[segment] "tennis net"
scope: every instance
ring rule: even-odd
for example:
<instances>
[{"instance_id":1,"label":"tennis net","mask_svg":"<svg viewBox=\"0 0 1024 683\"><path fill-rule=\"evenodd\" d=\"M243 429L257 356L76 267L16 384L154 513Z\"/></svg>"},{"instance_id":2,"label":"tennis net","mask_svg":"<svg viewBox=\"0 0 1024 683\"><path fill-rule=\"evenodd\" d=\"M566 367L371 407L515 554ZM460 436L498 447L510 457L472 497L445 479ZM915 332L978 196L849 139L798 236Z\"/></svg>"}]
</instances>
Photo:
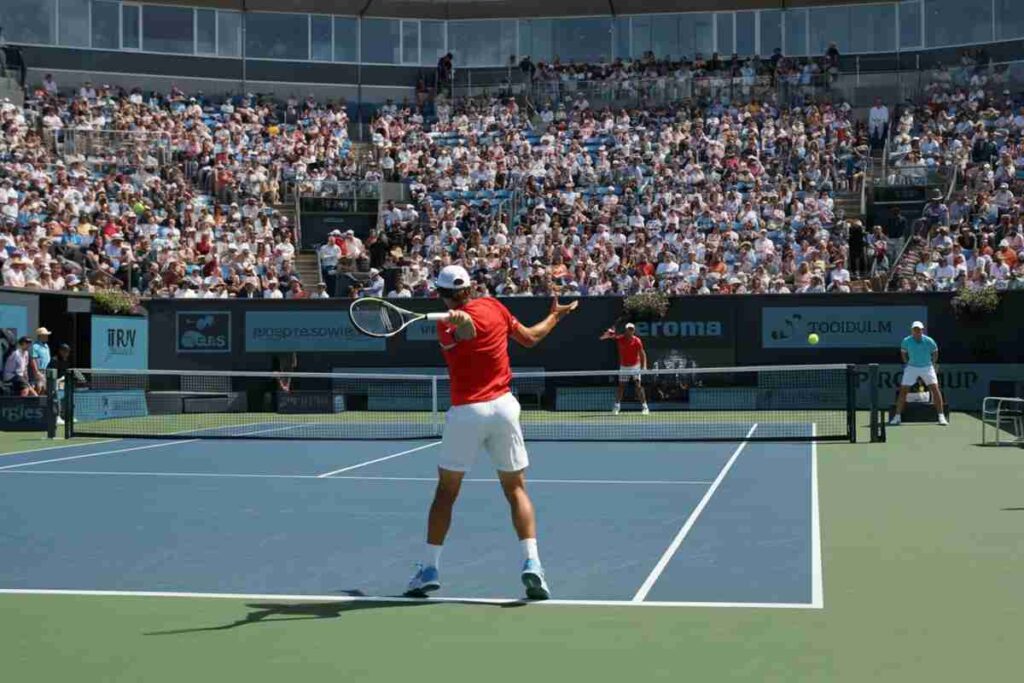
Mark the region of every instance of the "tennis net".
<instances>
[{"instance_id":1,"label":"tennis net","mask_svg":"<svg viewBox=\"0 0 1024 683\"><path fill-rule=\"evenodd\" d=\"M448 376L423 374L207 372L159 370L120 371L81 369L72 371L65 383L64 412L66 436L135 438L326 439L420 439L440 437L450 402ZM856 440L853 365L820 365L657 370L643 371L639 376L651 413L642 415L633 377L620 377L616 371L514 373L512 388L522 407L521 420L525 437L531 440L616 441ZM625 382L625 398L619 415L612 412L620 382Z\"/></svg>"}]
</instances>

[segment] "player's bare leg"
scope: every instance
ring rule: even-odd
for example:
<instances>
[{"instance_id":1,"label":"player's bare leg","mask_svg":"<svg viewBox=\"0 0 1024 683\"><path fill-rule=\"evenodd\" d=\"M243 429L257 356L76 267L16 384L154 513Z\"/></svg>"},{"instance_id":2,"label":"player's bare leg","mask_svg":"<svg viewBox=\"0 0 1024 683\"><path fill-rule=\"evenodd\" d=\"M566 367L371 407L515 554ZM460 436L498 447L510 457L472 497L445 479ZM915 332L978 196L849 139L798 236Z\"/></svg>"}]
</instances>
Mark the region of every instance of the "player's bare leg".
<instances>
[{"instance_id":1,"label":"player's bare leg","mask_svg":"<svg viewBox=\"0 0 1024 683\"><path fill-rule=\"evenodd\" d=\"M896 406L895 413L890 421L890 424L895 425L899 425L901 421L901 416L906 404L906 398L909 388L906 386L901 386L899 392Z\"/></svg>"},{"instance_id":2,"label":"player's bare leg","mask_svg":"<svg viewBox=\"0 0 1024 683\"><path fill-rule=\"evenodd\" d=\"M619 414L626 387L626 379L620 379L616 391L616 400L613 409L613 414Z\"/></svg>"},{"instance_id":3,"label":"player's bare leg","mask_svg":"<svg viewBox=\"0 0 1024 683\"><path fill-rule=\"evenodd\" d=\"M428 516L428 526L427 541L430 546L442 546L444 542L451 524L452 511L460 491L464 473L455 471L438 468L438 482Z\"/></svg>"},{"instance_id":4,"label":"player's bare leg","mask_svg":"<svg viewBox=\"0 0 1024 683\"><path fill-rule=\"evenodd\" d=\"M944 412L944 403L942 394L938 384L933 384L928 386L932 396L934 406L938 415L938 423L943 426L948 425Z\"/></svg>"},{"instance_id":5,"label":"player's bare leg","mask_svg":"<svg viewBox=\"0 0 1024 683\"><path fill-rule=\"evenodd\" d=\"M643 414L649 414L649 409L647 403L644 389L641 380L638 376L634 381L636 394L641 404Z\"/></svg>"},{"instance_id":6,"label":"player's bare leg","mask_svg":"<svg viewBox=\"0 0 1024 683\"><path fill-rule=\"evenodd\" d=\"M536 537L536 523L534 507L525 488L525 470L515 472L498 472L499 480L504 494L509 503L513 525L519 538L524 557L522 580L526 588L527 596L532 599L546 599L551 596L540 561Z\"/></svg>"},{"instance_id":7,"label":"player's bare leg","mask_svg":"<svg viewBox=\"0 0 1024 683\"><path fill-rule=\"evenodd\" d=\"M427 543L424 560L417 566L417 572L410 582L406 594L415 597L425 597L428 593L440 589L439 571L440 557L444 542L451 524L453 508L460 491L464 473L438 468L438 482L428 516Z\"/></svg>"}]
</instances>

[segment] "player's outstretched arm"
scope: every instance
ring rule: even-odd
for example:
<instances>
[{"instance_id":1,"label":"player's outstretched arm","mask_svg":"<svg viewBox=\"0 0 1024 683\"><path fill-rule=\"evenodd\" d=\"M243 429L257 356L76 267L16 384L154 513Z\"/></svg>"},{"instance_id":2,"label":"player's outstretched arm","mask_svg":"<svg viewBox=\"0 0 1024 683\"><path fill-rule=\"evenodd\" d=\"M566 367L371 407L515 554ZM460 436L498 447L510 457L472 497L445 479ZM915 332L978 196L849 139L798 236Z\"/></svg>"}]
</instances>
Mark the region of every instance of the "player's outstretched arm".
<instances>
[{"instance_id":1,"label":"player's outstretched arm","mask_svg":"<svg viewBox=\"0 0 1024 683\"><path fill-rule=\"evenodd\" d=\"M609 328L600 336L599 340L609 340L615 338L615 330L614 326Z\"/></svg>"},{"instance_id":2,"label":"player's outstretched arm","mask_svg":"<svg viewBox=\"0 0 1024 683\"><path fill-rule=\"evenodd\" d=\"M514 330L512 337L521 345L528 348L532 348L538 344L551 332L561 319L577 308L579 301L574 301L568 304L559 304L557 297L552 300L550 312L543 320L530 327L520 325Z\"/></svg>"}]
</instances>

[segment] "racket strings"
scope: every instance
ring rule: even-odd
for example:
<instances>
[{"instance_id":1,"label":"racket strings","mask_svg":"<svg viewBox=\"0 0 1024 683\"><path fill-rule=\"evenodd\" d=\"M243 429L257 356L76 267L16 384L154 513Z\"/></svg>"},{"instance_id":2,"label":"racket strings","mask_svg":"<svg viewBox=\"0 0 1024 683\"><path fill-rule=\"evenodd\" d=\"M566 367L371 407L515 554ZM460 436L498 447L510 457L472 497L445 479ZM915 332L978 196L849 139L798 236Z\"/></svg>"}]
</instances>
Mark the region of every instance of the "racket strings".
<instances>
[{"instance_id":1,"label":"racket strings","mask_svg":"<svg viewBox=\"0 0 1024 683\"><path fill-rule=\"evenodd\" d=\"M358 301L351 309L352 322L366 333L384 336L393 334L401 330L409 321L417 318L416 314L410 314L407 318L404 312L386 302L374 301Z\"/></svg>"}]
</instances>

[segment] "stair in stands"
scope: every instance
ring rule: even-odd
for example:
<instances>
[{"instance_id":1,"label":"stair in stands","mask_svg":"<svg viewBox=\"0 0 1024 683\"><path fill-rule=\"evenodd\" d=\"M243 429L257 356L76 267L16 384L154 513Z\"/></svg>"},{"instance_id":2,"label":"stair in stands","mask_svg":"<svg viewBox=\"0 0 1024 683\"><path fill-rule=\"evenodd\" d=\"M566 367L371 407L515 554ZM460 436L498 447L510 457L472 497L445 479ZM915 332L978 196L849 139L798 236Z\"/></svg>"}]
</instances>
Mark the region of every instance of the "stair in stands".
<instances>
[{"instance_id":1,"label":"stair in stands","mask_svg":"<svg viewBox=\"0 0 1024 683\"><path fill-rule=\"evenodd\" d=\"M859 219L863 221L864 216L861 210L861 200L859 192L836 192L834 195L834 212L838 217L841 213L844 219L849 220Z\"/></svg>"},{"instance_id":2,"label":"stair in stands","mask_svg":"<svg viewBox=\"0 0 1024 683\"><path fill-rule=\"evenodd\" d=\"M319 271L318 260L316 252L311 250L297 251L294 265L295 269L307 291L312 291L316 284L322 281L322 276Z\"/></svg>"}]
</instances>

